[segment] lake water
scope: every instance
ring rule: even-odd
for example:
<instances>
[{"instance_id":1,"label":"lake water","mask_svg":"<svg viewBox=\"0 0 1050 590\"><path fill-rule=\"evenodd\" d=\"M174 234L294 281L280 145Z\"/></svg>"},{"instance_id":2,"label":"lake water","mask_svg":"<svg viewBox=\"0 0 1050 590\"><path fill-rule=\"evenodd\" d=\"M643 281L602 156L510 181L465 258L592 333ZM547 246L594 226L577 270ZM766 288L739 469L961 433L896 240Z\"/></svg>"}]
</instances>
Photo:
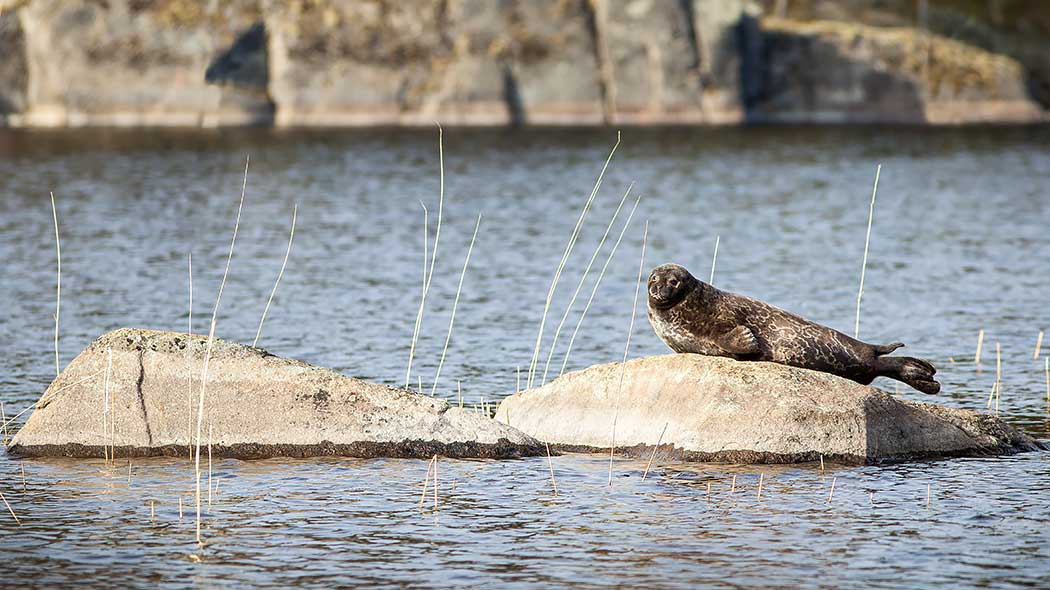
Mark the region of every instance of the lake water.
<instances>
[{"instance_id":1,"label":"lake water","mask_svg":"<svg viewBox=\"0 0 1050 590\"><path fill-rule=\"evenodd\" d=\"M869 467L660 465L643 481L644 462L617 458L608 487L606 458L581 454L554 458L560 494L553 496L545 458L501 462L441 461L438 511L419 502L426 461L329 459L215 462L213 503L205 508L203 549L194 544L191 465L180 459L135 460L109 468L100 460L20 460L0 454L0 489L23 524L19 528L0 505L0 582L6 587L430 587L865 588L1050 587L1050 452ZM998 343L1004 372L999 414L1040 439L1050 437L1042 357L1032 359L1038 332L1050 328L1050 128L757 128L626 131L555 298L550 324L559 318L622 193L632 181L641 203L574 345L569 370L619 359L627 336L644 221L649 221L646 267L673 260L707 278L717 235L720 239L714 282L851 333L875 166L881 163L859 335L872 342L905 341L908 352L936 363L944 393L931 399L902 387L899 396L986 411ZM48 191L55 191L62 241L61 364L66 364L99 334L124 325L185 331L187 319L187 255L193 253L194 330L205 333L232 231L246 155L251 157L243 217L218 324L218 336L250 344L283 256L294 202L300 209L292 254L259 343L271 351L383 383L403 386L414 316L422 285L424 201L433 227L439 200L436 131L0 131L0 396L8 416L34 403L54 375L55 250ZM548 286L578 214L615 138L615 130L445 130L446 201L436 270L411 381L432 384L475 215L483 216L438 391L452 400L460 382L466 403L497 400L516 388L516 369L529 364ZM631 357L666 352L640 313L631 342ZM984 329L983 367L973 362L978 332Z\"/></svg>"}]
</instances>

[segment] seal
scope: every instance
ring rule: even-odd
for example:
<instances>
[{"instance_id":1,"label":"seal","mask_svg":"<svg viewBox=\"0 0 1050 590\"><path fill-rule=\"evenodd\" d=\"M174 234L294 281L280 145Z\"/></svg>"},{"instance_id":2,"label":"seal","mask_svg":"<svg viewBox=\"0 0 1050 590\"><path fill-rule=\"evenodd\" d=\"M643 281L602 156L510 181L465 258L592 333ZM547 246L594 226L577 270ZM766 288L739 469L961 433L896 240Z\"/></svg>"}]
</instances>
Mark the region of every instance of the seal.
<instances>
[{"instance_id":1,"label":"seal","mask_svg":"<svg viewBox=\"0 0 1050 590\"><path fill-rule=\"evenodd\" d=\"M924 359L885 356L904 345L898 342L884 345L866 343L758 300L718 289L695 278L682 265L665 264L655 268L648 278L648 318L657 335L675 352L723 356L745 361L766 361L830 373L867 385L880 376L898 380L926 394L937 394L941 385L934 379L935 367Z\"/></svg>"}]
</instances>

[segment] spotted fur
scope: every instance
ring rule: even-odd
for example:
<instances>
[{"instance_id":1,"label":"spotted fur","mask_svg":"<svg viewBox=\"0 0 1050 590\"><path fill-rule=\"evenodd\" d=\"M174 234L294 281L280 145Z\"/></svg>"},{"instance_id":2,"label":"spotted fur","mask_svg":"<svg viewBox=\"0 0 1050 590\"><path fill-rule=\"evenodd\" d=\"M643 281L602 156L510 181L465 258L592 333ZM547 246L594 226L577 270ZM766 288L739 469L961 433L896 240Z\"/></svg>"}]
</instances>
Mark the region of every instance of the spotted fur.
<instances>
[{"instance_id":1,"label":"spotted fur","mask_svg":"<svg viewBox=\"0 0 1050 590\"><path fill-rule=\"evenodd\" d=\"M925 393L936 394L941 387L933 377L937 370L927 361L910 357L884 357L904 344L875 345L863 342L758 300L720 290L695 278L683 266L666 264L653 269L648 282L648 317L657 335L675 352L729 357L734 359L768 361L835 374L867 385L880 375L901 381Z\"/></svg>"}]
</instances>

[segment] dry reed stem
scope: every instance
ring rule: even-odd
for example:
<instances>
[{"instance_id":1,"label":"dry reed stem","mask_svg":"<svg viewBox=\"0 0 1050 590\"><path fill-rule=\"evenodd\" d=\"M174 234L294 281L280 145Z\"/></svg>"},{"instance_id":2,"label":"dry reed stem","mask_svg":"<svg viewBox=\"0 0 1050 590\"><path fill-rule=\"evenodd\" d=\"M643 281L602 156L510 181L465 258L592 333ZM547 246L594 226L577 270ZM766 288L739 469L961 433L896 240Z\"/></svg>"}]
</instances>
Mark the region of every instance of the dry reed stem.
<instances>
[{"instance_id":1,"label":"dry reed stem","mask_svg":"<svg viewBox=\"0 0 1050 590\"><path fill-rule=\"evenodd\" d=\"M131 458L129 458L128 463L128 479L127 479L129 487L130 487L132 478L132 462Z\"/></svg>"},{"instance_id":2,"label":"dry reed stem","mask_svg":"<svg viewBox=\"0 0 1050 590\"><path fill-rule=\"evenodd\" d=\"M22 490L25 494L27 487L26 477L25 473L24 462L20 462L21 477L22 483Z\"/></svg>"},{"instance_id":3,"label":"dry reed stem","mask_svg":"<svg viewBox=\"0 0 1050 590\"><path fill-rule=\"evenodd\" d=\"M438 124L439 136L439 205L437 222L433 247L431 254L430 267L423 290L417 314L411 342L409 360L406 372L406 390L409 386L411 370L417 343L422 324L425 302L431 286L438 249L443 211L443 205L445 188L443 150L443 130ZM425 209L425 225L427 220L427 214ZM426 232L426 225L423 230Z\"/></svg>"},{"instance_id":4,"label":"dry reed stem","mask_svg":"<svg viewBox=\"0 0 1050 590\"><path fill-rule=\"evenodd\" d=\"M209 423L207 444L208 464L208 477L207 481L208 489L208 499L207 501L209 508L212 504L212 427L213 424Z\"/></svg>"},{"instance_id":5,"label":"dry reed stem","mask_svg":"<svg viewBox=\"0 0 1050 590\"><path fill-rule=\"evenodd\" d=\"M56 242L57 268L56 303L56 311L54 315L55 324L54 337L55 366L56 370L56 378L60 373L59 350L59 334L61 291L61 255L57 209L53 193L54 192L50 192L50 196L52 208Z\"/></svg>"},{"instance_id":6,"label":"dry reed stem","mask_svg":"<svg viewBox=\"0 0 1050 590\"><path fill-rule=\"evenodd\" d=\"M874 491L869 491L869 501L870 505L874 505Z\"/></svg>"},{"instance_id":7,"label":"dry reed stem","mask_svg":"<svg viewBox=\"0 0 1050 590\"><path fill-rule=\"evenodd\" d=\"M207 374L214 342L217 317L220 307L221 299L231 264L242 211L248 170L251 157L246 157L246 161L241 194L238 207L233 234L225 268L217 296L210 323L208 336L202 368L200 393L198 400L198 409L196 431L195 473L196 538L198 545L203 544L201 537L201 481L200 458L204 405L207 381Z\"/></svg>"},{"instance_id":8,"label":"dry reed stem","mask_svg":"<svg viewBox=\"0 0 1050 590\"><path fill-rule=\"evenodd\" d=\"M460 409L464 407L463 400L461 382L460 380L457 380L457 390L459 405Z\"/></svg>"},{"instance_id":9,"label":"dry reed stem","mask_svg":"<svg viewBox=\"0 0 1050 590\"><path fill-rule=\"evenodd\" d=\"M855 326L855 338L859 337L859 322L866 266L868 255L873 214L879 178L881 170L881 163L877 167L873 190L872 197L869 209L869 217L864 251L862 264L862 268L857 300Z\"/></svg>"},{"instance_id":10,"label":"dry reed stem","mask_svg":"<svg viewBox=\"0 0 1050 590\"><path fill-rule=\"evenodd\" d=\"M435 395L440 375L446 356L452 335L457 310L466 273L483 216L479 213L470 243L465 258L451 312L449 326L438 365L436 371L433 385L431 391L431 396Z\"/></svg>"},{"instance_id":11,"label":"dry reed stem","mask_svg":"<svg viewBox=\"0 0 1050 590\"><path fill-rule=\"evenodd\" d=\"M734 493L735 491L737 479L737 475L734 474L732 479L731 482L731 488L730 493Z\"/></svg>"},{"instance_id":12,"label":"dry reed stem","mask_svg":"<svg viewBox=\"0 0 1050 590\"><path fill-rule=\"evenodd\" d=\"M709 283L713 285L713 280L714 276L720 239L720 235L716 235L716 241L712 261Z\"/></svg>"},{"instance_id":13,"label":"dry reed stem","mask_svg":"<svg viewBox=\"0 0 1050 590\"><path fill-rule=\"evenodd\" d=\"M587 302L578 320L566 349L562 364L559 371L559 376L563 375L572 349L577 336L584 320L591 306L606 272L628 228L642 196L638 196L626 220L616 241L608 254L598 277L593 286Z\"/></svg>"},{"instance_id":14,"label":"dry reed stem","mask_svg":"<svg viewBox=\"0 0 1050 590\"><path fill-rule=\"evenodd\" d=\"M996 371L995 394L995 416L998 416L999 412L999 402L1001 395L1001 362L1000 343L996 341Z\"/></svg>"},{"instance_id":15,"label":"dry reed stem","mask_svg":"<svg viewBox=\"0 0 1050 590\"><path fill-rule=\"evenodd\" d=\"M837 482L837 477L833 477L833 479L830 490L827 502L830 503L832 502L836 484Z\"/></svg>"},{"instance_id":16,"label":"dry reed stem","mask_svg":"<svg viewBox=\"0 0 1050 590\"><path fill-rule=\"evenodd\" d=\"M758 486L757 497L757 501L761 502L761 497L764 479L764 473L760 474L760 478Z\"/></svg>"},{"instance_id":17,"label":"dry reed stem","mask_svg":"<svg viewBox=\"0 0 1050 590\"><path fill-rule=\"evenodd\" d=\"M825 470L824 460L822 454L819 456L820 460L820 468L821 474L823 474Z\"/></svg>"},{"instance_id":18,"label":"dry reed stem","mask_svg":"<svg viewBox=\"0 0 1050 590\"><path fill-rule=\"evenodd\" d=\"M550 365L561 331L583 287L587 277L622 209L634 186L633 181L627 188L605 230L599 242L585 268L555 331L545 365L541 383L545 385Z\"/></svg>"},{"instance_id":19,"label":"dry reed stem","mask_svg":"<svg viewBox=\"0 0 1050 590\"><path fill-rule=\"evenodd\" d=\"M438 456L434 455L433 459L434 463L433 478L434 476L434 488L433 492L434 504L434 510L437 511L438 509L438 488L439 484L438 477Z\"/></svg>"},{"instance_id":20,"label":"dry reed stem","mask_svg":"<svg viewBox=\"0 0 1050 590\"><path fill-rule=\"evenodd\" d=\"M431 472L433 468L434 462L435 457L428 461L428 465L426 473L424 478L423 489L419 504L421 510L426 498L426 494L428 490L428 486Z\"/></svg>"},{"instance_id":21,"label":"dry reed stem","mask_svg":"<svg viewBox=\"0 0 1050 590\"><path fill-rule=\"evenodd\" d=\"M615 440L616 426L618 417L619 401L622 394L622 389L626 371L626 364L633 332L640 286L644 265L648 228L648 222L647 220L644 228L639 267L634 294L631 317L626 341L615 405L612 435L612 444L610 450L609 468L608 477L608 485L611 485L612 479L612 467L615 448Z\"/></svg>"},{"instance_id":22,"label":"dry reed stem","mask_svg":"<svg viewBox=\"0 0 1050 590\"><path fill-rule=\"evenodd\" d=\"M1033 355L1033 360L1037 360L1039 356L1044 335L1044 331L1040 330L1038 334L1037 340L1035 348Z\"/></svg>"},{"instance_id":23,"label":"dry reed stem","mask_svg":"<svg viewBox=\"0 0 1050 590\"><path fill-rule=\"evenodd\" d=\"M187 320L187 342L186 353L188 365L192 367L192 334L193 324L192 320L193 312L193 282L192 259L192 252L188 252L188 288L189 296ZM192 417L193 419L193 385L192 380L193 372L191 367L189 373L187 387L187 439L188 459L192 460L193 450L192 442L193 432Z\"/></svg>"},{"instance_id":24,"label":"dry reed stem","mask_svg":"<svg viewBox=\"0 0 1050 590\"><path fill-rule=\"evenodd\" d=\"M531 389L538 361L546 320L558 282L578 238L584 220L598 192L609 164L621 141L621 133L617 131L617 140L609 154L574 227L553 278L546 298L543 312L528 373L527 384L527 389Z\"/></svg>"},{"instance_id":25,"label":"dry reed stem","mask_svg":"<svg viewBox=\"0 0 1050 590\"><path fill-rule=\"evenodd\" d=\"M260 337L263 324L287 265L293 241L297 217L297 202L293 207L293 213L289 238L285 256L281 266L274 286L270 294L260 320L256 335L252 345L253 347L257 346L258 341Z\"/></svg>"},{"instance_id":26,"label":"dry reed stem","mask_svg":"<svg viewBox=\"0 0 1050 590\"><path fill-rule=\"evenodd\" d=\"M423 210L424 215L423 232L423 256L421 293L425 292L426 288L428 262L429 258L428 249L428 209L421 199L420 204Z\"/></svg>"},{"instance_id":27,"label":"dry reed stem","mask_svg":"<svg viewBox=\"0 0 1050 590\"><path fill-rule=\"evenodd\" d=\"M665 433L669 423L665 423L665 425L661 432L661 433L650 457L641 479L644 481L645 480L653 462L656 453L662 441L662 438Z\"/></svg>"},{"instance_id":28,"label":"dry reed stem","mask_svg":"<svg viewBox=\"0 0 1050 590\"><path fill-rule=\"evenodd\" d=\"M556 497L558 494L558 489L554 472L552 458L549 446L549 443L545 442L546 452L547 452L548 464L552 482L554 494Z\"/></svg>"},{"instance_id":29,"label":"dry reed stem","mask_svg":"<svg viewBox=\"0 0 1050 590\"><path fill-rule=\"evenodd\" d=\"M156 501L152 500L150 502L150 506L151 510L150 519L151 523L155 521L155 502Z\"/></svg>"},{"instance_id":30,"label":"dry reed stem","mask_svg":"<svg viewBox=\"0 0 1050 590\"><path fill-rule=\"evenodd\" d=\"M21 523L19 519L13 510L11 506L4 495L0 491L0 500L4 500L3 501L12 517L13 517L18 526L21 527Z\"/></svg>"},{"instance_id":31,"label":"dry reed stem","mask_svg":"<svg viewBox=\"0 0 1050 590\"><path fill-rule=\"evenodd\" d=\"M110 379L112 368L112 352L111 348L107 348L107 364L104 381L103 416L103 440L104 460L108 465L113 459L108 450L107 442L109 431L109 413L111 400L110 397Z\"/></svg>"},{"instance_id":32,"label":"dry reed stem","mask_svg":"<svg viewBox=\"0 0 1050 590\"><path fill-rule=\"evenodd\" d=\"M0 400L0 419L3 423L3 444L7 446L8 440L8 433L6 415L3 402Z\"/></svg>"},{"instance_id":33,"label":"dry reed stem","mask_svg":"<svg viewBox=\"0 0 1050 590\"><path fill-rule=\"evenodd\" d=\"M975 364L979 365L980 364L984 335L984 329L979 330L977 345L974 360Z\"/></svg>"},{"instance_id":34,"label":"dry reed stem","mask_svg":"<svg viewBox=\"0 0 1050 590\"><path fill-rule=\"evenodd\" d=\"M927 483L927 487L926 508L929 509L931 504L931 484Z\"/></svg>"},{"instance_id":35,"label":"dry reed stem","mask_svg":"<svg viewBox=\"0 0 1050 590\"><path fill-rule=\"evenodd\" d=\"M115 414L113 410L114 396L111 392L108 397L109 409L109 430L108 434L109 442L109 455L112 464L115 464ZM107 370L111 375L112 359L112 352L111 348L108 348Z\"/></svg>"},{"instance_id":36,"label":"dry reed stem","mask_svg":"<svg viewBox=\"0 0 1050 590\"><path fill-rule=\"evenodd\" d=\"M179 520L183 520L184 515L183 510L183 504L181 496L178 499Z\"/></svg>"},{"instance_id":37,"label":"dry reed stem","mask_svg":"<svg viewBox=\"0 0 1050 590\"><path fill-rule=\"evenodd\" d=\"M1046 402L1050 405L1050 357L1046 357L1044 360L1044 375L1046 390Z\"/></svg>"},{"instance_id":38,"label":"dry reed stem","mask_svg":"<svg viewBox=\"0 0 1050 590\"><path fill-rule=\"evenodd\" d=\"M188 252L188 293L189 297L187 323L187 336L191 338L192 334L193 296L193 282L192 259L192 252Z\"/></svg>"}]
</instances>

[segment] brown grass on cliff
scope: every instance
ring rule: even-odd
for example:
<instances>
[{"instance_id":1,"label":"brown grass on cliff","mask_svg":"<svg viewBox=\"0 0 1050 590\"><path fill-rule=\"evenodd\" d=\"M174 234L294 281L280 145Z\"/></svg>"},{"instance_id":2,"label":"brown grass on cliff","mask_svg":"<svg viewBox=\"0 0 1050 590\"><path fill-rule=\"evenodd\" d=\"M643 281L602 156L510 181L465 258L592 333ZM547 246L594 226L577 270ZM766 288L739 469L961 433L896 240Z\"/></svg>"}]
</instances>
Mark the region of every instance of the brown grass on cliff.
<instances>
[{"instance_id":1,"label":"brown grass on cliff","mask_svg":"<svg viewBox=\"0 0 1050 590\"><path fill-rule=\"evenodd\" d=\"M942 88L954 94L966 89L978 90L995 95L1005 79L1023 77L1021 65L1014 59L911 27L877 27L833 21L815 21L807 22L784 19L766 18L761 23L765 31L812 37L832 44L847 54L865 54L876 64L917 79L925 76L930 89L935 92Z\"/></svg>"}]
</instances>

